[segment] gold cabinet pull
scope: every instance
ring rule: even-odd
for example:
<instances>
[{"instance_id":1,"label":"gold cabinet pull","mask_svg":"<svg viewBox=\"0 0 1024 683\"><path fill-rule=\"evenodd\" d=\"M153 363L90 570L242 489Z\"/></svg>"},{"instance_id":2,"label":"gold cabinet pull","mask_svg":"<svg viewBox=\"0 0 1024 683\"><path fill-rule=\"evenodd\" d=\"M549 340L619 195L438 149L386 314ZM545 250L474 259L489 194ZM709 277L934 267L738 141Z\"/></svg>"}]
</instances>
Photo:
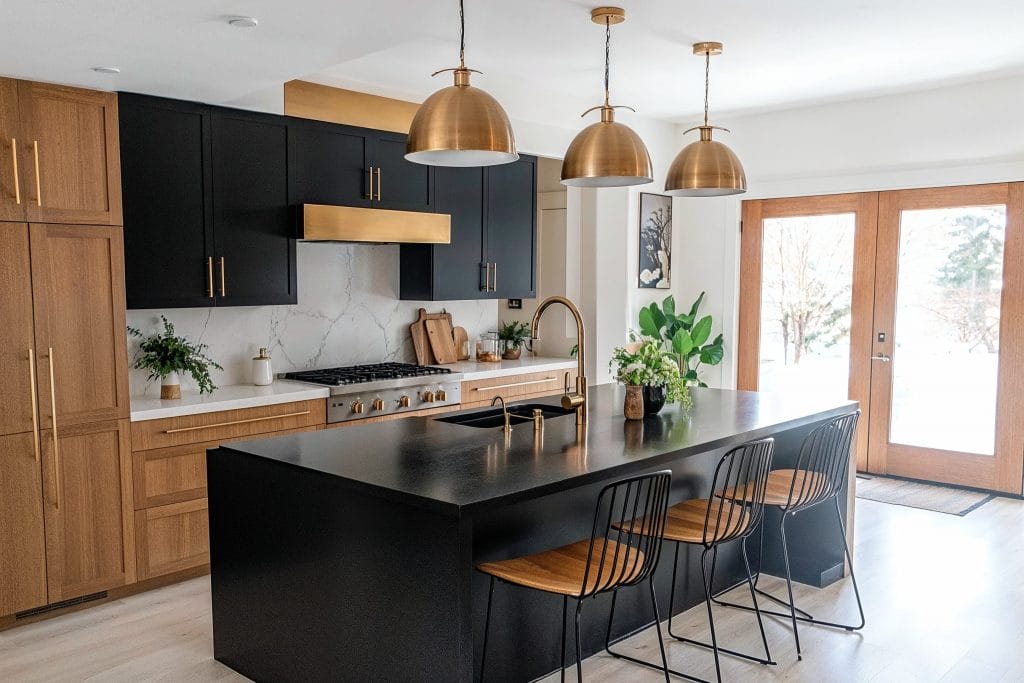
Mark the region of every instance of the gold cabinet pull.
<instances>
[{"instance_id":1,"label":"gold cabinet pull","mask_svg":"<svg viewBox=\"0 0 1024 683\"><path fill-rule=\"evenodd\" d=\"M41 197L40 167L39 165L39 144L37 140L33 140L35 172L36 196L37 206L42 206Z\"/></svg>"},{"instance_id":2,"label":"gold cabinet pull","mask_svg":"<svg viewBox=\"0 0 1024 683\"><path fill-rule=\"evenodd\" d=\"M493 285L492 291L495 292L497 291L497 264L495 261L493 264Z\"/></svg>"},{"instance_id":3,"label":"gold cabinet pull","mask_svg":"<svg viewBox=\"0 0 1024 683\"><path fill-rule=\"evenodd\" d=\"M52 434L54 445L55 478L56 484L56 507L59 511L62 497L62 483L60 452L58 435L57 420L57 406L56 404L53 351L53 347L48 347L49 378L51 395L51 418Z\"/></svg>"},{"instance_id":4,"label":"gold cabinet pull","mask_svg":"<svg viewBox=\"0 0 1024 683\"><path fill-rule=\"evenodd\" d=\"M35 355L34 350L30 348L28 352L30 383L30 389L34 446L34 456L37 463L40 461L40 434L39 423L38 400L36 381L35 360Z\"/></svg>"},{"instance_id":5,"label":"gold cabinet pull","mask_svg":"<svg viewBox=\"0 0 1024 683\"><path fill-rule=\"evenodd\" d=\"M209 255L206 259L207 275L207 281L206 296L211 299L214 298L214 286L213 263L213 257Z\"/></svg>"},{"instance_id":6,"label":"gold cabinet pull","mask_svg":"<svg viewBox=\"0 0 1024 683\"><path fill-rule=\"evenodd\" d=\"M221 256L219 259L220 273L220 296L225 298L226 294L226 286L225 263L225 257Z\"/></svg>"},{"instance_id":7,"label":"gold cabinet pull","mask_svg":"<svg viewBox=\"0 0 1024 683\"><path fill-rule=\"evenodd\" d=\"M542 379L532 380L505 384L480 387L474 387L472 391L489 391L497 389L501 389L539 384L546 383L552 381L557 380L557 377L546 377Z\"/></svg>"},{"instance_id":8,"label":"gold cabinet pull","mask_svg":"<svg viewBox=\"0 0 1024 683\"><path fill-rule=\"evenodd\" d=\"M243 419L212 424L189 427L164 430L163 434L176 434L235 425L246 424L271 420L302 416L310 414L309 410L304 411L283 414Z\"/></svg>"},{"instance_id":9,"label":"gold cabinet pull","mask_svg":"<svg viewBox=\"0 0 1024 683\"><path fill-rule=\"evenodd\" d=\"M374 183L374 167L371 165L368 170L368 197L372 202L374 198L374 191L373 187Z\"/></svg>"},{"instance_id":10,"label":"gold cabinet pull","mask_svg":"<svg viewBox=\"0 0 1024 683\"><path fill-rule=\"evenodd\" d=\"M381 201L381 185L382 187L381 178L381 168L377 166L376 170L377 186L376 195L377 201Z\"/></svg>"},{"instance_id":11,"label":"gold cabinet pull","mask_svg":"<svg viewBox=\"0 0 1024 683\"><path fill-rule=\"evenodd\" d=\"M16 139L11 137L12 161L14 185L16 204L20 205L21 201L20 194L20 184L18 172L18 164L17 143Z\"/></svg>"}]
</instances>

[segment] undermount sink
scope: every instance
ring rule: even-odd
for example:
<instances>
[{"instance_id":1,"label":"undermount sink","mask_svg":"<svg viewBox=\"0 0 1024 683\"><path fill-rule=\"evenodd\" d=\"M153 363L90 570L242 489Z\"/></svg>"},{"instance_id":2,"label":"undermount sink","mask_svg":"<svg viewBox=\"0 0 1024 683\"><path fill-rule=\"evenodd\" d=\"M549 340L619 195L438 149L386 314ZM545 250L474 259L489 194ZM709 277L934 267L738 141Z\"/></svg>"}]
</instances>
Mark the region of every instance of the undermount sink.
<instances>
[{"instance_id":1,"label":"undermount sink","mask_svg":"<svg viewBox=\"0 0 1024 683\"><path fill-rule=\"evenodd\" d=\"M504 424L504 416L500 406L470 413L438 418L435 420L449 423L480 428L501 428ZM532 421L534 409L540 409L542 415L545 420L564 416L573 413L572 409L565 409L556 405L533 403L512 405L508 407L510 422L513 426L519 424L525 424Z\"/></svg>"}]
</instances>

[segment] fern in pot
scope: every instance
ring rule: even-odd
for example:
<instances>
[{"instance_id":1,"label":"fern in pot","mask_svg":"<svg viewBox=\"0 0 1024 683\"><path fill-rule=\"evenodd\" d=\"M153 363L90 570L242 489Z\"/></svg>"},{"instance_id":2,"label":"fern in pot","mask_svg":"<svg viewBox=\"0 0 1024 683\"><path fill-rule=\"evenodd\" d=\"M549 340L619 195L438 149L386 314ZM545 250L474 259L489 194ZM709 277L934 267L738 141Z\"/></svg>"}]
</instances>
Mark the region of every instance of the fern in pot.
<instances>
[{"instance_id":1,"label":"fern in pot","mask_svg":"<svg viewBox=\"0 0 1024 683\"><path fill-rule=\"evenodd\" d=\"M502 343L502 358L506 360L516 360L520 358L522 346L530 339L530 329L528 323L521 321L512 321L508 322L503 322L499 330L498 336Z\"/></svg>"},{"instance_id":2,"label":"fern in pot","mask_svg":"<svg viewBox=\"0 0 1024 683\"><path fill-rule=\"evenodd\" d=\"M180 377L183 372L189 374L196 383L201 394L213 392L217 387L213 384L210 374L211 367L222 371L223 367L207 356L205 352L208 347L204 343L193 344L184 337L175 334L173 325L161 314L161 320L164 328L162 333L146 336L138 329L128 326L128 331L131 336L142 338L138 352L132 365L134 369L149 370L149 380L159 379L161 383L161 399L181 399Z\"/></svg>"}]
</instances>

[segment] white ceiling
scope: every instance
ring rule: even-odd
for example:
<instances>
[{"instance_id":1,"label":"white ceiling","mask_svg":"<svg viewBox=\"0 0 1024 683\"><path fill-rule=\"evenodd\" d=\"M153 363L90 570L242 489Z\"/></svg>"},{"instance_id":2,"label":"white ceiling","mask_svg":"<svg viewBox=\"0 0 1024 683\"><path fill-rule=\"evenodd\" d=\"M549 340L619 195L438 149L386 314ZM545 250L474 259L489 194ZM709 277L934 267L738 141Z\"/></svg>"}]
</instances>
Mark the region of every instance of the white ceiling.
<instances>
[{"instance_id":1,"label":"white ceiling","mask_svg":"<svg viewBox=\"0 0 1024 683\"><path fill-rule=\"evenodd\" d=\"M457 0L89 0L0 0L0 73L25 78L263 108L280 108L280 84L295 77L418 101L451 80L447 74L431 79L431 71L456 65L458 44ZM633 105L643 117L679 122L692 122L702 108L703 61L691 55L690 44L701 39L725 42L725 54L712 59L711 116L933 87L950 83L1024 73L1024 2L1013 0L622 0L628 21L612 29L612 93L614 102ZM473 81L499 98L514 119L567 127L578 127L578 113L600 101L604 30L589 21L589 9L600 3L581 0L466 0L468 65L486 72ZM258 17L258 28L237 30L225 22L232 14ZM100 65L119 66L120 76L98 75L89 68Z\"/></svg>"}]
</instances>

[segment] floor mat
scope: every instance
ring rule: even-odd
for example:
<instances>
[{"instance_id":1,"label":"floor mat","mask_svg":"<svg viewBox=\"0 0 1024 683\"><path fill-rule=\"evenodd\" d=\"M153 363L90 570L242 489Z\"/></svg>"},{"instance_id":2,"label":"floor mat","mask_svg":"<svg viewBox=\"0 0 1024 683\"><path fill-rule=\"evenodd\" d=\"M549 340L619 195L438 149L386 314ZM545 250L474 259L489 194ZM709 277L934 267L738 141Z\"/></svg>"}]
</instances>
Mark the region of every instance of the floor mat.
<instances>
[{"instance_id":1,"label":"floor mat","mask_svg":"<svg viewBox=\"0 0 1024 683\"><path fill-rule=\"evenodd\" d=\"M928 510L940 513L965 516L996 497L989 493L878 476L857 475L856 484L856 497L868 500Z\"/></svg>"}]
</instances>

